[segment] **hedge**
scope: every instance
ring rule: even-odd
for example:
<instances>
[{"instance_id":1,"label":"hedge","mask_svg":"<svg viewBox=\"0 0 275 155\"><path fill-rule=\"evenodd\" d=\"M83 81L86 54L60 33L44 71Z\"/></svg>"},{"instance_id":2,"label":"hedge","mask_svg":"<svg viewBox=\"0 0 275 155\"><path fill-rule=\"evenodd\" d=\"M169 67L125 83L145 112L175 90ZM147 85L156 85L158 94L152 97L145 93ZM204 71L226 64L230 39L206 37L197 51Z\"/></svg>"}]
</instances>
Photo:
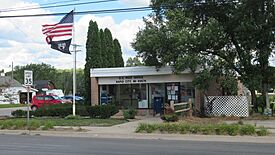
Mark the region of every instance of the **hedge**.
<instances>
[{"instance_id":1,"label":"hedge","mask_svg":"<svg viewBox=\"0 0 275 155\"><path fill-rule=\"evenodd\" d=\"M80 105L76 106L76 115L85 116L89 116L92 118L102 118L104 119L109 118L113 115L117 113L119 111L117 107L114 105L109 105L91 106ZM72 114L72 105L70 104L55 104L57 105L52 105L44 106L35 111L30 111L30 115L36 117L50 116L51 117L60 117L64 118L69 115ZM12 114L15 117L26 117L27 115L27 111L19 110L15 110L17 111L13 111Z\"/></svg>"}]
</instances>

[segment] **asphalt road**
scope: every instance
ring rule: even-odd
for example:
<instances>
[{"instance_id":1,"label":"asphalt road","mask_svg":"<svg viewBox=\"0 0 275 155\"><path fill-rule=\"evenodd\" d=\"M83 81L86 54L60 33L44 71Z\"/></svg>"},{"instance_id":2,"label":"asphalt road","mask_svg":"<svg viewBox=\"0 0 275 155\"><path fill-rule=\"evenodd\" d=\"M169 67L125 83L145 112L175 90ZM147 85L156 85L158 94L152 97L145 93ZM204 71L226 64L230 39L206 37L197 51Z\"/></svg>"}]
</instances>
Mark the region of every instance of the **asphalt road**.
<instances>
[{"instance_id":1,"label":"asphalt road","mask_svg":"<svg viewBox=\"0 0 275 155\"><path fill-rule=\"evenodd\" d=\"M16 107L14 108L0 108L0 116L11 116L11 112L17 110L18 109L27 110L27 107Z\"/></svg>"},{"instance_id":2,"label":"asphalt road","mask_svg":"<svg viewBox=\"0 0 275 155\"><path fill-rule=\"evenodd\" d=\"M117 139L86 138L58 137L30 136L28 135L0 135L0 155L201 155L199 154L208 155L239 155L237 154L246 155L268 155L275 154L275 149L274 144L241 143L212 142L179 141L157 140Z\"/></svg>"}]
</instances>

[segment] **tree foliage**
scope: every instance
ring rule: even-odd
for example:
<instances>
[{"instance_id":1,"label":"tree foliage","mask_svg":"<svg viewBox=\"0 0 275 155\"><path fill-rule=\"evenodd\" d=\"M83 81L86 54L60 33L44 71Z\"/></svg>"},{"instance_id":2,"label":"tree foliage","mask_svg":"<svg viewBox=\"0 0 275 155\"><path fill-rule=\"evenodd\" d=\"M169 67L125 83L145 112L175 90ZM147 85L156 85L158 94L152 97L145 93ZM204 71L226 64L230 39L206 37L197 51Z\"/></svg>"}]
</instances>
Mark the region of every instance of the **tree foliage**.
<instances>
[{"instance_id":1,"label":"tree foliage","mask_svg":"<svg viewBox=\"0 0 275 155\"><path fill-rule=\"evenodd\" d=\"M24 66L15 66L14 69L13 76L14 74L14 79L18 81L23 84L24 82L24 70L32 70L33 72L33 79L34 81L39 80L50 80L54 82L56 81L56 69L52 66L48 64L42 63L40 64L28 64ZM9 72L8 71L7 75L11 75L13 73Z\"/></svg>"},{"instance_id":2,"label":"tree foliage","mask_svg":"<svg viewBox=\"0 0 275 155\"><path fill-rule=\"evenodd\" d=\"M106 54L108 63L107 67L113 67L117 66L115 64L114 53L115 55L114 50L114 48L112 35L110 30L106 28L104 30L104 34L106 41L105 47L106 49Z\"/></svg>"},{"instance_id":3,"label":"tree foliage","mask_svg":"<svg viewBox=\"0 0 275 155\"><path fill-rule=\"evenodd\" d=\"M126 62L126 67L140 66L144 66L144 63L141 62L138 57L132 57L134 58L131 57L130 56Z\"/></svg>"},{"instance_id":4,"label":"tree foliage","mask_svg":"<svg viewBox=\"0 0 275 155\"><path fill-rule=\"evenodd\" d=\"M175 67L179 69L184 69L187 67L193 69L205 67L210 68L223 62L220 67L240 76L240 79L251 92L255 94L255 90L261 88L264 94L267 90L268 81L271 71L268 66L268 60L274 47L274 36L273 32L275 21L275 2L270 0L225 0L221 1L211 0L152 0L152 6L154 10L149 19L144 20L146 25L145 29L138 32L135 42L131 45L138 51L138 55L142 57L145 61L151 57L156 60L155 65L164 65L169 64L175 66L185 64L184 68ZM223 82L232 81L228 79L233 77L226 77L221 83L229 89L228 85ZM220 75L219 72L214 74ZM213 73L210 69L209 73ZM252 101L255 105L255 100ZM226 64L226 68L223 67Z\"/></svg>"},{"instance_id":5,"label":"tree foliage","mask_svg":"<svg viewBox=\"0 0 275 155\"><path fill-rule=\"evenodd\" d=\"M41 64L28 64L24 66L15 66L14 69L14 79L15 79L21 83L25 82L24 81L24 70L32 70L33 72L33 79L34 81L39 80L51 80L55 85L57 89L62 89L65 95L72 94L73 84L72 86L73 80L73 73L71 69L56 69L52 66L48 64L43 63ZM75 92L81 96L83 96L84 92L84 76L83 69L78 69L76 70L77 84L77 92ZM13 73L10 72L5 73L9 76Z\"/></svg>"},{"instance_id":6,"label":"tree foliage","mask_svg":"<svg viewBox=\"0 0 275 155\"><path fill-rule=\"evenodd\" d=\"M115 38L113 42L114 46L114 54L115 66L113 67L123 67L124 65L124 61L122 55L121 46L118 40L116 39Z\"/></svg>"},{"instance_id":7,"label":"tree foliage","mask_svg":"<svg viewBox=\"0 0 275 155\"><path fill-rule=\"evenodd\" d=\"M101 43L101 57L102 61L100 66L103 68L107 68L109 66L109 62L108 53L106 46L107 42L106 37L103 30L101 29L100 28L99 32Z\"/></svg>"},{"instance_id":8,"label":"tree foliage","mask_svg":"<svg viewBox=\"0 0 275 155\"><path fill-rule=\"evenodd\" d=\"M124 66L124 61L123 63L121 48L118 40L117 39L113 40L112 34L110 30L106 28L107 29L99 29L97 23L91 20L89 24L87 39L86 44L86 62L84 71L85 87L85 99L87 104L91 103L91 84L90 73L90 69L95 68L105 68L116 67L120 67Z\"/></svg>"},{"instance_id":9,"label":"tree foliage","mask_svg":"<svg viewBox=\"0 0 275 155\"><path fill-rule=\"evenodd\" d=\"M91 88L90 69L93 68L98 68L102 67L102 63L101 46L101 42L99 33L98 26L96 22L90 21L88 31L86 45L86 62L84 70L85 89L85 96L84 94L85 102L87 104L91 103Z\"/></svg>"}]
</instances>

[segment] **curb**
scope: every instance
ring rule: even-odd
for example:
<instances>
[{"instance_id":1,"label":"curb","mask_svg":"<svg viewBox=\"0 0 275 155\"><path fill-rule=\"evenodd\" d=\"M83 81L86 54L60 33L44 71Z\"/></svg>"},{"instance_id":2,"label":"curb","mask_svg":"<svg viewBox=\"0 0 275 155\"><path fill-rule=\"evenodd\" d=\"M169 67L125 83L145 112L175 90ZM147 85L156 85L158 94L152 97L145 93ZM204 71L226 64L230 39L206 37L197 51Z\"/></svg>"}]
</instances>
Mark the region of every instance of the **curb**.
<instances>
[{"instance_id":1,"label":"curb","mask_svg":"<svg viewBox=\"0 0 275 155\"><path fill-rule=\"evenodd\" d=\"M232 136L210 135L192 135L170 134L155 134L133 133L108 133L85 131L79 131L81 132L75 131L39 131L17 130L0 130L0 134L3 135L21 135L42 136L63 137L78 137L93 138L124 139L138 139L159 140L171 140L188 141L221 142L238 142L259 143L271 143L275 144L275 133L270 136L256 137L258 136Z\"/></svg>"}]
</instances>

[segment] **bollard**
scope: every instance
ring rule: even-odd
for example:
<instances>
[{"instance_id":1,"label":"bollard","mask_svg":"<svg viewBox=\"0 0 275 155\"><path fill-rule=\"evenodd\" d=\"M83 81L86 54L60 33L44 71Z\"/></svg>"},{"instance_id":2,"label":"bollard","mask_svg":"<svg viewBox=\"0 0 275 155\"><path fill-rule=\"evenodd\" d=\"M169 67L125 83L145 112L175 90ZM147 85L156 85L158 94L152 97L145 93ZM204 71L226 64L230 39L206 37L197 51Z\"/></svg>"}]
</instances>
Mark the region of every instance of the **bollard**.
<instances>
[{"instance_id":1,"label":"bollard","mask_svg":"<svg viewBox=\"0 0 275 155\"><path fill-rule=\"evenodd\" d=\"M192 107L192 99L190 97L188 101L189 105L189 117L192 117L193 110Z\"/></svg>"}]
</instances>

